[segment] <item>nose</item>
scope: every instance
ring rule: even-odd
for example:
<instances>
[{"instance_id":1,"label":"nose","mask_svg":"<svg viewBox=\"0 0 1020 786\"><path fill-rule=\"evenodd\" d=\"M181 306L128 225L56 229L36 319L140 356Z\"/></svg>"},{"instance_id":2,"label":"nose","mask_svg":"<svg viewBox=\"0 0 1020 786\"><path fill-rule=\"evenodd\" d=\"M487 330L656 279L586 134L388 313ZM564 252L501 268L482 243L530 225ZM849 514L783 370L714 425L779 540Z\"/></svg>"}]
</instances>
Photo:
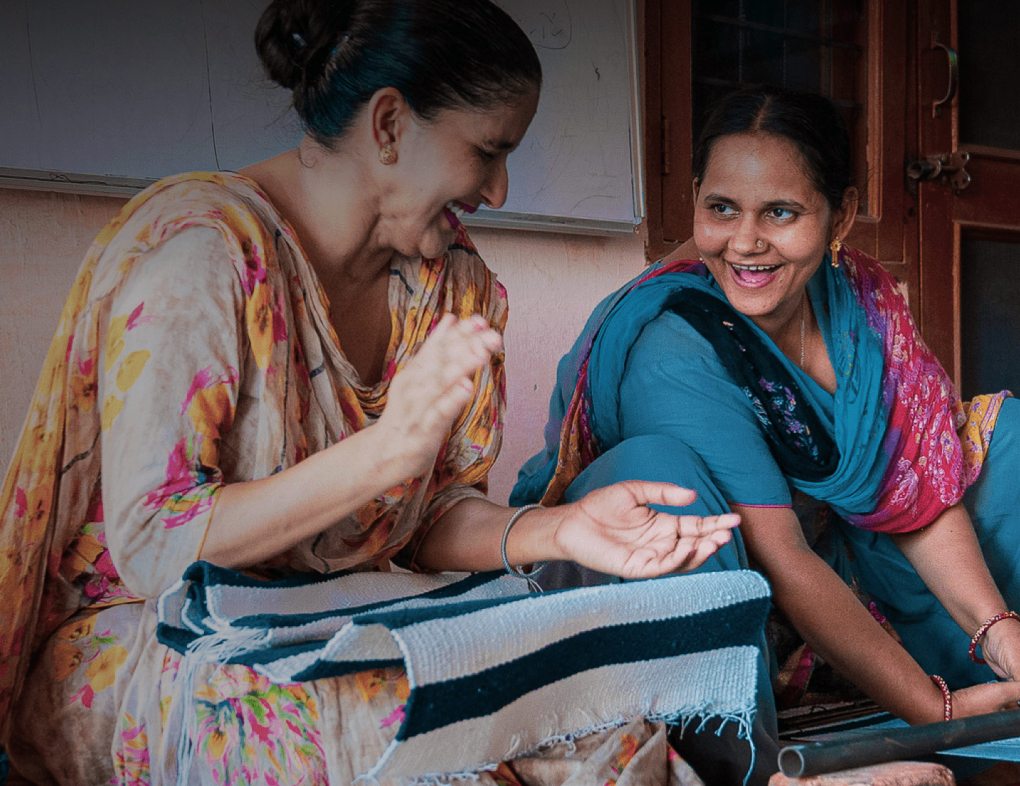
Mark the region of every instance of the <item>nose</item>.
<instances>
[{"instance_id":1,"label":"nose","mask_svg":"<svg viewBox=\"0 0 1020 786\"><path fill-rule=\"evenodd\" d=\"M499 209L505 204L508 192L509 177L506 165L506 159L504 155L493 165L482 187L481 195L483 203L491 209Z\"/></svg>"},{"instance_id":2,"label":"nose","mask_svg":"<svg viewBox=\"0 0 1020 786\"><path fill-rule=\"evenodd\" d=\"M754 215L743 215L739 220L730 238L730 247L737 253L744 256L749 256L761 250L756 244L759 239L759 232Z\"/></svg>"}]
</instances>

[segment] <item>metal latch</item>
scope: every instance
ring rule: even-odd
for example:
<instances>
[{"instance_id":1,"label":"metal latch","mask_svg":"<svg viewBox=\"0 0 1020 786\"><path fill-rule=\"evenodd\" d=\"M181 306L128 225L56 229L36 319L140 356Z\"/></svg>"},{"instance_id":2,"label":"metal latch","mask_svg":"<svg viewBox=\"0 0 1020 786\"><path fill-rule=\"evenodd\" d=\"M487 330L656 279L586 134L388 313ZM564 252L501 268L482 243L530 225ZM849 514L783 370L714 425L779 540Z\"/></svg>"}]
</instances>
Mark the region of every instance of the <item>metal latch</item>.
<instances>
[{"instance_id":1,"label":"metal latch","mask_svg":"<svg viewBox=\"0 0 1020 786\"><path fill-rule=\"evenodd\" d=\"M955 192L960 192L971 184L971 177L965 168L970 158L970 154L966 151L958 150L948 154L929 155L922 159L909 162L906 169L906 174L909 179L915 181L938 181L951 187Z\"/></svg>"}]
</instances>

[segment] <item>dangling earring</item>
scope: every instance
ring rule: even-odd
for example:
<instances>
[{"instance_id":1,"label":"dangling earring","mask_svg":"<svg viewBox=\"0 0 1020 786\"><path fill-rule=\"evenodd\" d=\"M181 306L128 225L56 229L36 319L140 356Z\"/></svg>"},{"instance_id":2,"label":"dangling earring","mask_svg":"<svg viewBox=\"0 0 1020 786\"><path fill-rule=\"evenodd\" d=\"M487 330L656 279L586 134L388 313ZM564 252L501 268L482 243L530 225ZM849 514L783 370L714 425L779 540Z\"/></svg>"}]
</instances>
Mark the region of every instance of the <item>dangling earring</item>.
<instances>
[{"instance_id":1,"label":"dangling earring","mask_svg":"<svg viewBox=\"0 0 1020 786\"><path fill-rule=\"evenodd\" d=\"M831 266L834 268L839 268L838 255L843 245L841 240L837 235L830 244L831 262Z\"/></svg>"},{"instance_id":2,"label":"dangling earring","mask_svg":"<svg viewBox=\"0 0 1020 786\"><path fill-rule=\"evenodd\" d=\"M379 151L379 159L382 164L388 166L397 162L397 154L389 145L383 145Z\"/></svg>"}]
</instances>

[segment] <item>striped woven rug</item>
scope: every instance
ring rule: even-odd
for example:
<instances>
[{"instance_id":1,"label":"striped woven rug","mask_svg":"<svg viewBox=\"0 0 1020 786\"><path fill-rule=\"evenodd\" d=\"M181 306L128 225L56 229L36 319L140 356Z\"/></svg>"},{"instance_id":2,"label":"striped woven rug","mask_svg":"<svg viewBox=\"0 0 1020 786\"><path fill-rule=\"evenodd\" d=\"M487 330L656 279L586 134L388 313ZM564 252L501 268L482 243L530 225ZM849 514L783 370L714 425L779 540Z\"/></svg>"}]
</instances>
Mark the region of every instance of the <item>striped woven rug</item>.
<instances>
[{"instance_id":1,"label":"striped woven rug","mask_svg":"<svg viewBox=\"0 0 1020 786\"><path fill-rule=\"evenodd\" d=\"M525 755L546 745L621 725L636 717L682 723L720 717L737 722L746 738L754 712L758 642L770 602L767 582L751 571L700 574L531 594L524 582L501 573L424 575L402 573L348 572L265 582L199 561L159 601L158 639L183 655L184 702L175 701L185 732L178 753L178 773L189 771L196 720L189 685L198 666L210 662L246 664L280 684L345 675L366 669L403 665L411 687L403 722L393 742L366 777L433 782L493 768L499 761Z\"/></svg>"}]
</instances>

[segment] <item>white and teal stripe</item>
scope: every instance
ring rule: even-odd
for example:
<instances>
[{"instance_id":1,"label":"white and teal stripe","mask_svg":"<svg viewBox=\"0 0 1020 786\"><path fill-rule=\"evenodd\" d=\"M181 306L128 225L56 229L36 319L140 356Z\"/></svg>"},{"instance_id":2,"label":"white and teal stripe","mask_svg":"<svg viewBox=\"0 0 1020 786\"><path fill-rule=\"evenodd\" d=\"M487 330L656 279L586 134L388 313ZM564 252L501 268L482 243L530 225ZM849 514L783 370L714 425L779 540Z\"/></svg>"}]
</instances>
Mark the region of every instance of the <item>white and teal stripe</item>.
<instances>
[{"instance_id":1,"label":"white and teal stripe","mask_svg":"<svg viewBox=\"0 0 1020 786\"><path fill-rule=\"evenodd\" d=\"M196 563L159 601L159 639L185 656L180 674L189 676L202 663L213 661L246 664L276 682L303 682L387 666L404 666L411 686L404 720L393 742L366 777L423 781L483 770L546 744L621 725L636 717L682 722L720 717L738 722L746 737L754 713L758 643L769 606L769 587L761 575L748 571L701 574L528 595L525 581L497 573L430 576L398 573L343 573L264 582L205 563ZM189 768L191 743L184 734L177 764L184 773ZM190 709L182 706L184 727L190 727Z\"/></svg>"}]
</instances>

